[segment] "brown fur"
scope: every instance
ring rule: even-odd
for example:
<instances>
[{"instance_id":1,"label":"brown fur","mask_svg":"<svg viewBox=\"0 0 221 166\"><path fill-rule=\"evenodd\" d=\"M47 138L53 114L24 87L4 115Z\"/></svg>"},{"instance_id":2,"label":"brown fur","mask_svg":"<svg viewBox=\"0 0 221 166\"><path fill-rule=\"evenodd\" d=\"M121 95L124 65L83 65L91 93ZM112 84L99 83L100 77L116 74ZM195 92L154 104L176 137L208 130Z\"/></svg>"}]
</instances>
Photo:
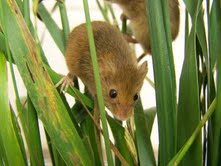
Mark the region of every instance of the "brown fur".
<instances>
[{"instance_id":1,"label":"brown fur","mask_svg":"<svg viewBox=\"0 0 221 166\"><path fill-rule=\"evenodd\" d=\"M148 24L144 0L106 0L117 4L122 8L123 12L123 16L124 14L131 22L131 26L133 34L134 35L136 40L140 43L146 53L151 53L150 38L150 36L147 24ZM178 0L168 0L170 13L171 32L173 41L177 36L179 31L179 19L180 21L179 5Z\"/></svg>"},{"instance_id":2,"label":"brown fur","mask_svg":"<svg viewBox=\"0 0 221 166\"><path fill-rule=\"evenodd\" d=\"M135 102L133 99L134 95L139 92L142 86L145 76L147 72L147 63L145 62L139 67L137 63L136 57L118 29L111 25L107 23L98 21L94 21L92 24L96 49L100 74L101 78L102 88L105 104L116 117L121 120L124 120L131 116ZM69 75L78 76L88 88L92 95L96 97L96 91L91 60L89 45L88 40L88 36L85 24L81 24L72 31L69 38L66 50L66 61L69 71ZM110 89L116 89L118 93L117 97L113 99L109 95Z\"/></svg>"}]
</instances>

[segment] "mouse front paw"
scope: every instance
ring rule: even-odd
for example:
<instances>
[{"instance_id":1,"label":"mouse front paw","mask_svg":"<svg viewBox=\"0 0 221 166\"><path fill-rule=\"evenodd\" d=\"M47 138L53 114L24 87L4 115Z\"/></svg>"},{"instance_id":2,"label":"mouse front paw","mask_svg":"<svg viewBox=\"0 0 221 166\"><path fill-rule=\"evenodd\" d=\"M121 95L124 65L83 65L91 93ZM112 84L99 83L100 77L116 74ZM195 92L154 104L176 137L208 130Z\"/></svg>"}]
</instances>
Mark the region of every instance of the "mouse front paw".
<instances>
[{"instance_id":1,"label":"mouse front paw","mask_svg":"<svg viewBox=\"0 0 221 166\"><path fill-rule=\"evenodd\" d=\"M74 83L73 80L74 76L72 74L68 73L68 75L64 76L63 77L55 86L56 88L60 86L61 84L60 93L64 91L65 93L67 91L68 87L74 87Z\"/></svg>"}]
</instances>

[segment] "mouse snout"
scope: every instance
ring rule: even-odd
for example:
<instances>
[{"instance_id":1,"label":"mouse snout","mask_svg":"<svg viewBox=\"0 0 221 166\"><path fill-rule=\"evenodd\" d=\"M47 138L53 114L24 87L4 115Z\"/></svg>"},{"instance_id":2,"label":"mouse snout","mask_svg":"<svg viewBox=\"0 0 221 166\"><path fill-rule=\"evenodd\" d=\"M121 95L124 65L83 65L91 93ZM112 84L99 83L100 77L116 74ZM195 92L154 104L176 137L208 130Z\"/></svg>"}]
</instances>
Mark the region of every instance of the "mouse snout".
<instances>
[{"instance_id":1,"label":"mouse snout","mask_svg":"<svg viewBox=\"0 0 221 166\"><path fill-rule=\"evenodd\" d=\"M133 107L128 105L121 104L117 104L115 110L113 112L114 116L119 120L126 120L132 116L133 111Z\"/></svg>"}]
</instances>

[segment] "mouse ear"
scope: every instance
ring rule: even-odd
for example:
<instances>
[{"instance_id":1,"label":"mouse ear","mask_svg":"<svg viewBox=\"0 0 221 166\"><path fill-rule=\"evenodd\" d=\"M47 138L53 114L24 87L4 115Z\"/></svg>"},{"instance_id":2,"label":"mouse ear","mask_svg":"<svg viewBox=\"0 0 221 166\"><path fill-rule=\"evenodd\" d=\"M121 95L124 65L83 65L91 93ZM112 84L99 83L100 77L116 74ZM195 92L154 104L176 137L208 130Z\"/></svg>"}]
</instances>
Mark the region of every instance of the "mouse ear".
<instances>
[{"instance_id":1,"label":"mouse ear","mask_svg":"<svg viewBox=\"0 0 221 166\"><path fill-rule=\"evenodd\" d=\"M143 62L139 67L139 72L141 76L142 79L144 79L148 71L148 66L147 61Z\"/></svg>"}]
</instances>

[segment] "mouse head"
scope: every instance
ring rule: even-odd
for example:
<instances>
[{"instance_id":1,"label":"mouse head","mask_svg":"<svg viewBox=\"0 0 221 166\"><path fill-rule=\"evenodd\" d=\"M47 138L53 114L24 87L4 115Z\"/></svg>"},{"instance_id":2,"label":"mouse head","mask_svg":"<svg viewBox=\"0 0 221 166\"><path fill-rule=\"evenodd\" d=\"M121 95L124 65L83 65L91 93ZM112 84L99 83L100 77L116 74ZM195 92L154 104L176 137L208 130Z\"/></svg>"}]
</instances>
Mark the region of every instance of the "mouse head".
<instances>
[{"instance_id":1,"label":"mouse head","mask_svg":"<svg viewBox=\"0 0 221 166\"><path fill-rule=\"evenodd\" d=\"M109 75L104 77L101 76L102 80L102 84L104 100L106 106L118 120L126 120L131 117L133 113L134 107L139 97L139 93L143 84L144 79L147 73L147 62L144 62L143 64L137 67L138 66L124 66L116 71L111 71L113 72Z\"/></svg>"}]
</instances>

